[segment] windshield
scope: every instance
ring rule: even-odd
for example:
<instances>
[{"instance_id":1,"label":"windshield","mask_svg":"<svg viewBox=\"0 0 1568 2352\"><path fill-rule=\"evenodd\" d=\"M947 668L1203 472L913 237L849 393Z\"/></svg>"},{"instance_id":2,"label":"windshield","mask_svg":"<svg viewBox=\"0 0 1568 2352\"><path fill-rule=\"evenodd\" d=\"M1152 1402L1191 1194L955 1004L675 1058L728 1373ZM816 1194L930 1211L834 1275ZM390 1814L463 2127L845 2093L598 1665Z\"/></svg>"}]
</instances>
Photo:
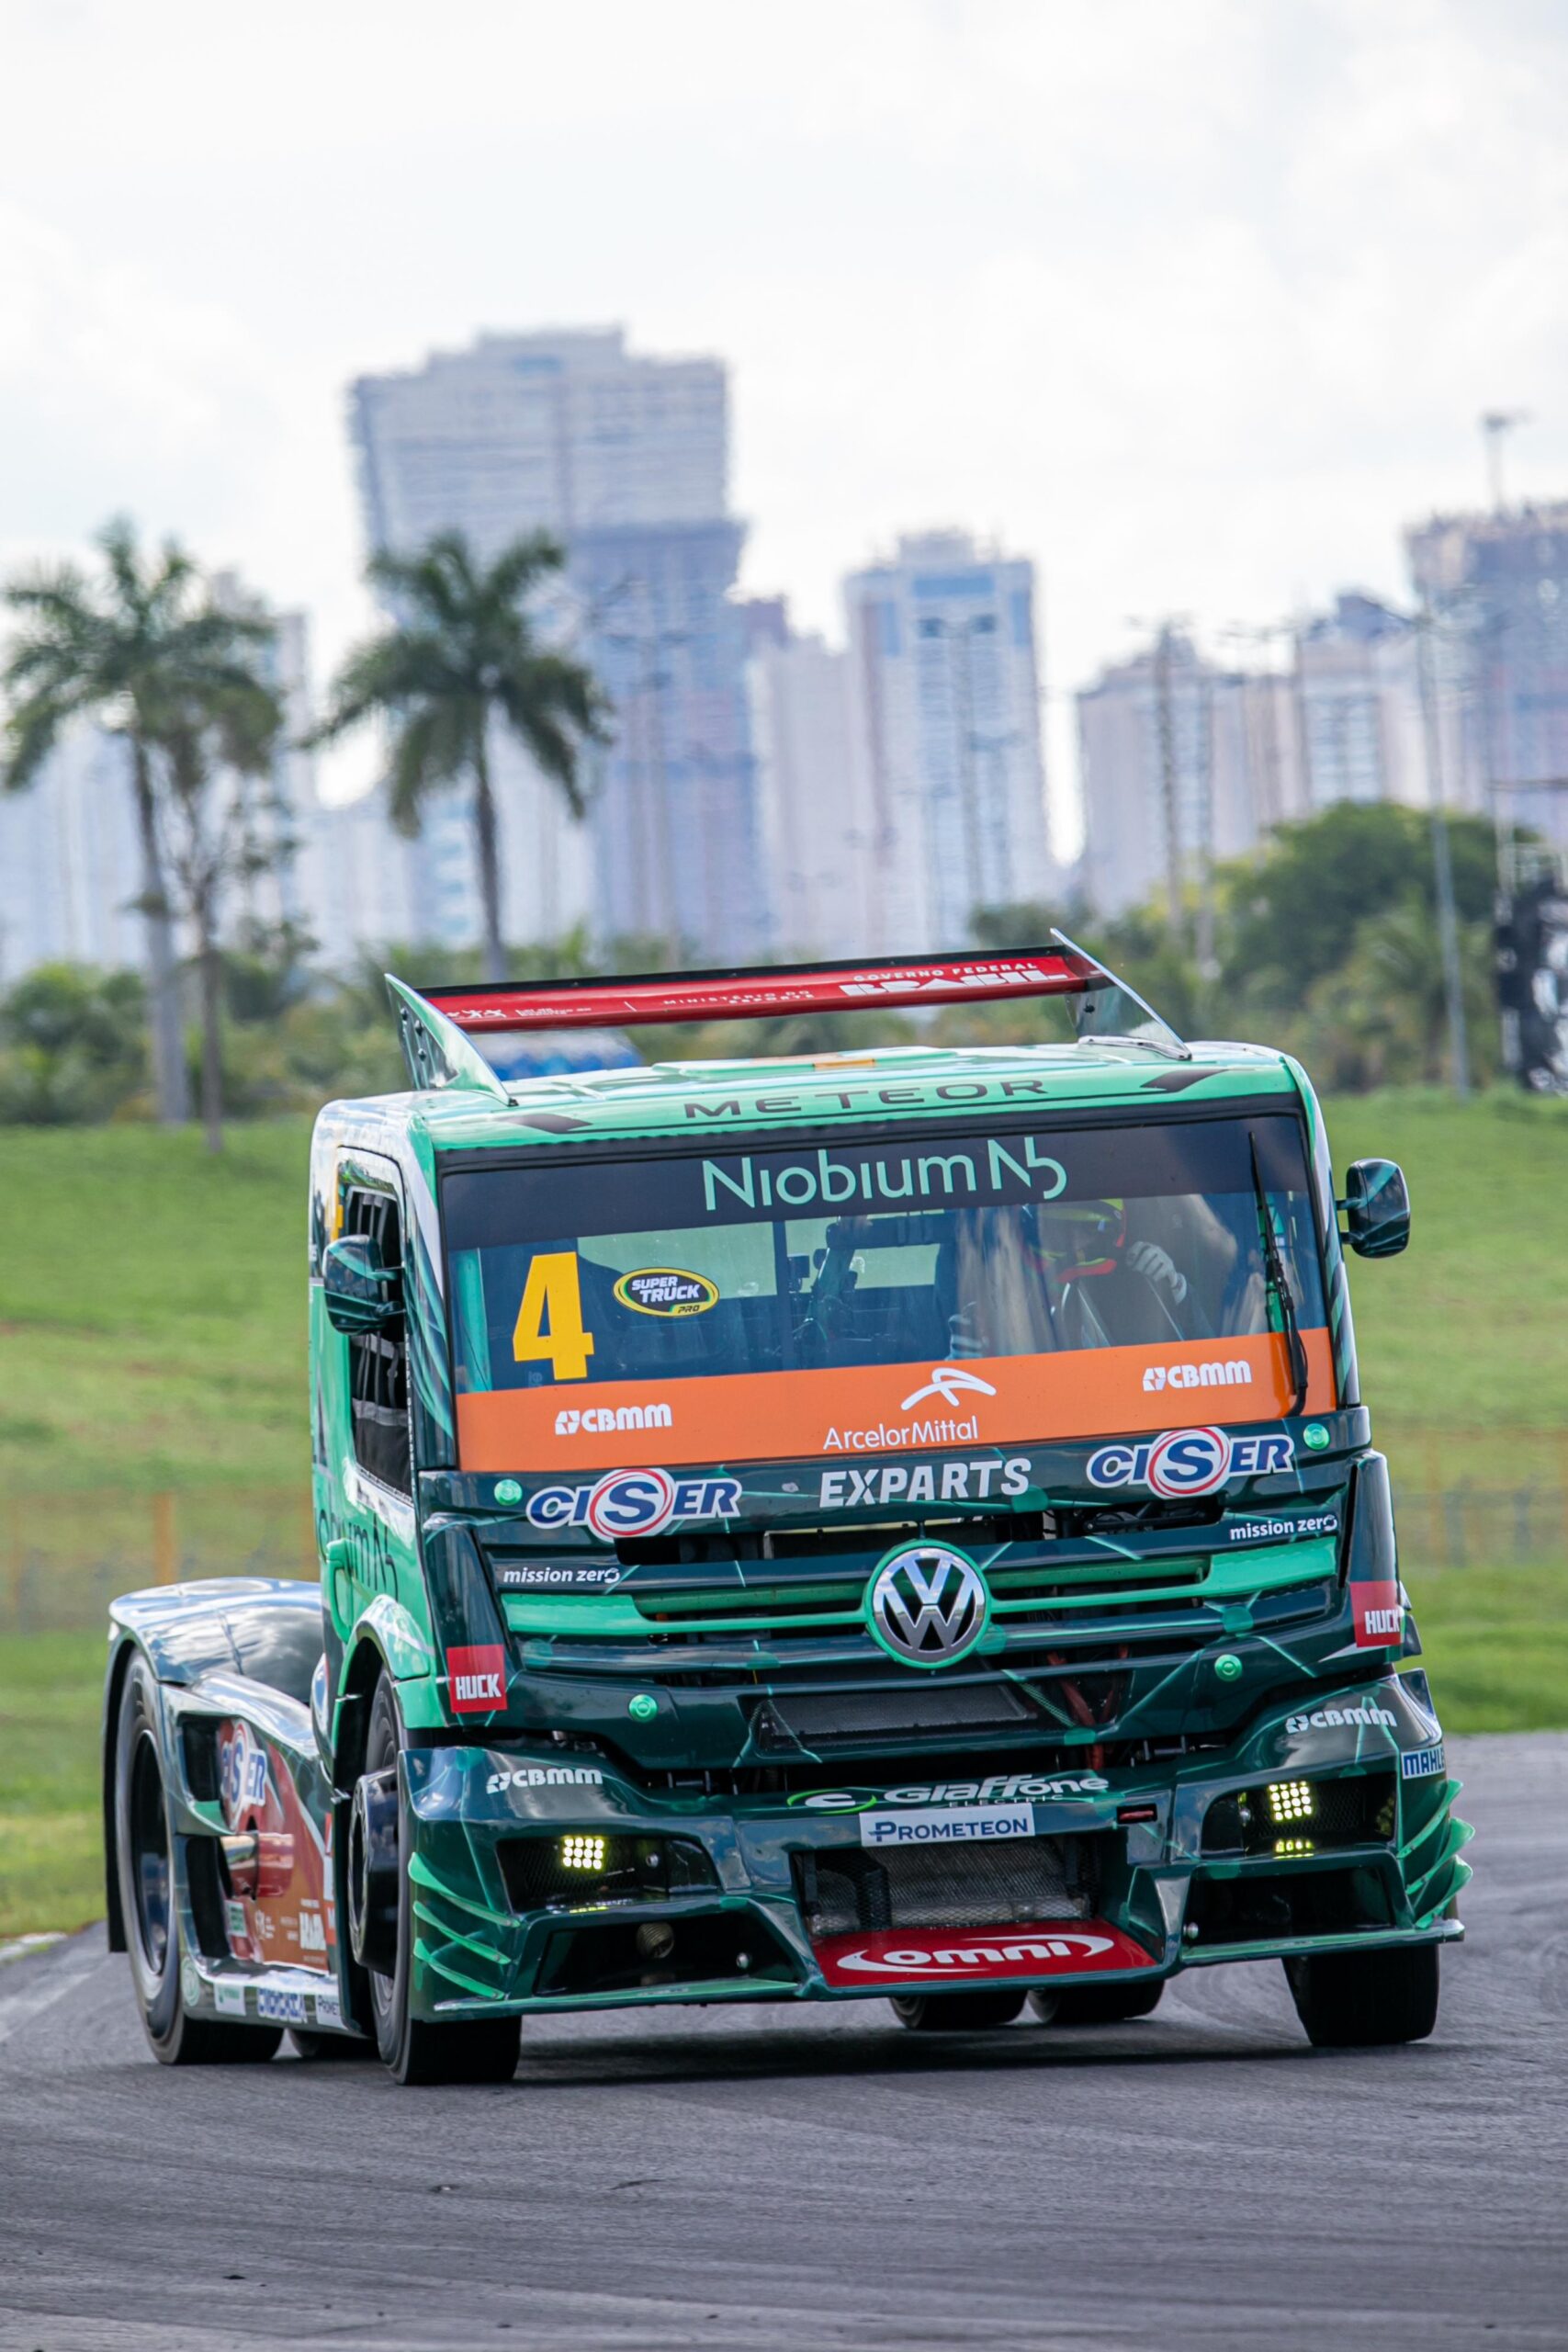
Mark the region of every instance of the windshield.
<instances>
[{"instance_id":1,"label":"windshield","mask_svg":"<svg viewBox=\"0 0 1568 2352\"><path fill-rule=\"evenodd\" d=\"M444 1182L461 1460L471 1470L735 1460L1121 1432L1277 1415L1291 1397L1283 1308L1262 1247L1257 1185L1263 1185L1309 1368L1308 1409L1334 1403L1315 1231L1301 1128L1293 1117L1276 1115L1145 1125L910 1136L904 1131L852 1145L454 1170Z\"/></svg>"}]
</instances>

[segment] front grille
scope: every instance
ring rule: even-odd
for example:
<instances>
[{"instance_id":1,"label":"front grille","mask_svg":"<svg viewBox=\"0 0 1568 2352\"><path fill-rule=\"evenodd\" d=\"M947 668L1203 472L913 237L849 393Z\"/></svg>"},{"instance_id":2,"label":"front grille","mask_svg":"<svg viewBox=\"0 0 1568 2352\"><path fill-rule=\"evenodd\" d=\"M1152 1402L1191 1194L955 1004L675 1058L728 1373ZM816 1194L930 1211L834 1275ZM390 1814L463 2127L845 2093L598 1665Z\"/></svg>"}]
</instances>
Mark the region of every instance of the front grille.
<instances>
[{"instance_id":1,"label":"front grille","mask_svg":"<svg viewBox=\"0 0 1568 2352\"><path fill-rule=\"evenodd\" d=\"M949 1847L904 1848L879 1853L858 1849L799 1852L793 1859L795 1888L812 1939L875 1929L1001 1926L1091 1916L1098 1883L1097 1858L1104 1838L1001 1839Z\"/></svg>"},{"instance_id":2,"label":"front grille","mask_svg":"<svg viewBox=\"0 0 1568 2352\"><path fill-rule=\"evenodd\" d=\"M790 1691L763 1700L752 1713L752 1740L759 1753L792 1755L804 1744L819 1752L831 1752L836 1745L855 1744L887 1736L998 1732L1043 1721L1042 1713L1014 1684L997 1679L982 1682L942 1681L933 1677L881 1689L851 1688Z\"/></svg>"}]
</instances>

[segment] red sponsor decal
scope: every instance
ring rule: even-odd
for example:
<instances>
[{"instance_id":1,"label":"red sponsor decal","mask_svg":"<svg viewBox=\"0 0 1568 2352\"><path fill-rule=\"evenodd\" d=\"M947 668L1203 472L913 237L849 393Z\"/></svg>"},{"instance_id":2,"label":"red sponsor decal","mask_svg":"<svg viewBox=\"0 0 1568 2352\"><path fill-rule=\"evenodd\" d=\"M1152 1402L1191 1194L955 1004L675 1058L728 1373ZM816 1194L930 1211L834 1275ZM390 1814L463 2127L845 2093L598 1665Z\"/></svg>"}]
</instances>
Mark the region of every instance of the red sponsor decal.
<instances>
[{"instance_id":1,"label":"red sponsor decal","mask_svg":"<svg viewBox=\"0 0 1568 2352\"><path fill-rule=\"evenodd\" d=\"M1356 1645L1367 1647L1385 1647L1399 1644L1403 1636L1403 1611L1397 1581L1354 1583L1351 1588Z\"/></svg>"},{"instance_id":2,"label":"red sponsor decal","mask_svg":"<svg viewBox=\"0 0 1568 2352\"><path fill-rule=\"evenodd\" d=\"M431 989L426 998L463 1030L476 1031L654 1023L753 1016L869 1005L899 1006L958 1000L984 1001L1012 997L1082 993L1107 981L1102 970L1078 950L1061 947L1034 954L952 957L925 962L905 958L873 966L837 964L514 986Z\"/></svg>"},{"instance_id":3,"label":"red sponsor decal","mask_svg":"<svg viewBox=\"0 0 1568 2352\"><path fill-rule=\"evenodd\" d=\"M506 1652L502 1645L462 1645L447 1650L446 1659L451 1707L457 1713L491 1713L503 1708L506 1702Z\"/></svg>"},{"instance_id":4,"label":"red sponsor decal","mask_svg":"<svg viewBox=\"0 0 1568 2352\"><path fill-rule=\"evenodd\" d=\"M1030 1980L1155 1966L1155 1957L1122 1931L1104 1921L1055 1922L969 1928L909 1928L829 1937L814 1945L814 1954L828 1984L843 1987L916 1983L931 1985L1016 1979Z\"/></svg>"}]
</instances>

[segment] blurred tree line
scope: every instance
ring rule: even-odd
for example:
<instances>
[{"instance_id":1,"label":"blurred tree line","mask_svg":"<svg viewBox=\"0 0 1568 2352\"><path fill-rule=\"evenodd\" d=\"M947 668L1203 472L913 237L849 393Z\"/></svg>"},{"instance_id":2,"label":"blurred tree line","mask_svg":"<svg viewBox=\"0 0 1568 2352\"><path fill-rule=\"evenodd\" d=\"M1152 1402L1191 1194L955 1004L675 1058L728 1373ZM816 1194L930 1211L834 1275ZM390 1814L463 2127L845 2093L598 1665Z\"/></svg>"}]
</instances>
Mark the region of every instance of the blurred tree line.
<instances>
[{"instance_id":1,"label":"blurred tree line","mask_svg":"<svg viewBox=\"0 0 1568 2352\"><path fill-rule=\"evenodd\" d=\"M975 944L995 948L1042 944L1054 922L1111 965L1188 1037L1233 1036L1294 1052L1325 1090L1342 1091L1446 1079L1447 1035L1427 819L1393 805L1344 805L1276 832L1259 857L1219 867L1215 876L1215 963L1201 973L1188 935L1173 940L1162 909L1137 910L1111 921L1033 904L991 909L976 922ZM185 975L185 1053L196 1077L204 1038L219 1033L223 1114L240 1119L312 1111L326 1098L391 1091L405 1082L381 976L390 968L417 986L480 980L492 951L460 953L395 944L333 974L320 968L309 939L289 932L241 939L219 956L222 1022L205 1021L196 973ZM153 1115L145 986L140 975L58 965L31 972L0 999L0 1120L42 1124ZM1046 1000L946 1008L926 1023L885 1010L639 1032L638 1046L649 1059L811 1054L897 1044L1031 1043L1070 1035L1065 1009ZM1498 1072L1490 928L1495 866L1495 842L1488 821L1468 815L1449 820L1473 1075L1483 1082ZM506 969L518 981L660 968L664 951L646 940L615 942L597 963L581 932L549 946L510 951Z\"/></svg>"}]
</instances>

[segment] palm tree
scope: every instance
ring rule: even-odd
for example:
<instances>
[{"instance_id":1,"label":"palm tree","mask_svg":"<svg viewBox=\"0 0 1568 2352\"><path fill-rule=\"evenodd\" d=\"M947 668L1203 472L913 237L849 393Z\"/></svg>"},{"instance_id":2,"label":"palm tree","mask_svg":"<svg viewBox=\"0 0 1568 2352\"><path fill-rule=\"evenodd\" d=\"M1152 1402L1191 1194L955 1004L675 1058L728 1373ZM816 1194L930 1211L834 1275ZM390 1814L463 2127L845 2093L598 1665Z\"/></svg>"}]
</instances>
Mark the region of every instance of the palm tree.
<instances>
[{"instance_id":1,"label":"palm tree","mask_svg":"<svg viewBox=\"0 0 1568 2352\"><path fill-rule=\"evenodd\" d=\"M159 1118L171 1125L189 1119L190 1099L180 1019L177 957L158 820L161 772L160 718L195 697L243 690L254 684L254 657L272 636L266 622L213 605L193 561L172 541L143 560L130 523L118 518L98 537L107 572L94 581L68 564L7 583L3 600L22 620L0 673L10 705L0 749L0 789L17 792L33 785L68 721L85 716L129 745L141 865L141 908L146 919L152 1065Z\"/></svg>"},{"instance_id":2,"label":"palm tree","mask_svg":"<svg viewBox=\"0 0 1568 2352\"><path fill-rule=\"evenodd\" d=\"M278 840L276 821L282 812L272 781L273 762L283 727L283 710L274 692L257 678L243 684L194 694L158 714L159 747L164 757L164 785L160 811L166 867L195 942L201 1027L200 1109L209 1149L216 1153L222 1145L222 956L220 933L222 903L230 886L267 870L293 847Z\"/></svg>"},{"instance_id":3,"label":"palm tree","mask_svg":"<svg viewBox=\"0 0 1568 2352\"><path fill-rule=\"evenodd\" d=\"M441 533L415 555L377 554L367 575L400 616L386 630L350 651L333 685L327 715L306 741L313 745L336 738L372 717L382 717L391 729L390 814L399 831L412 838L420 830L424 802L432 793L453 783L469 784L481 895L487 978L499 982L508 976L501 926L501 861L489 750L492 727L503 728L526 749L543 774L558 787L575 819L585 813L578 761L584 742L607 740L607 703L591 672L568 655L543 648L525 607L528 596L566 561L563 548L539 531L513 541L488 568L479 563L462 533Z\"/></svg>"}]
</instances>

